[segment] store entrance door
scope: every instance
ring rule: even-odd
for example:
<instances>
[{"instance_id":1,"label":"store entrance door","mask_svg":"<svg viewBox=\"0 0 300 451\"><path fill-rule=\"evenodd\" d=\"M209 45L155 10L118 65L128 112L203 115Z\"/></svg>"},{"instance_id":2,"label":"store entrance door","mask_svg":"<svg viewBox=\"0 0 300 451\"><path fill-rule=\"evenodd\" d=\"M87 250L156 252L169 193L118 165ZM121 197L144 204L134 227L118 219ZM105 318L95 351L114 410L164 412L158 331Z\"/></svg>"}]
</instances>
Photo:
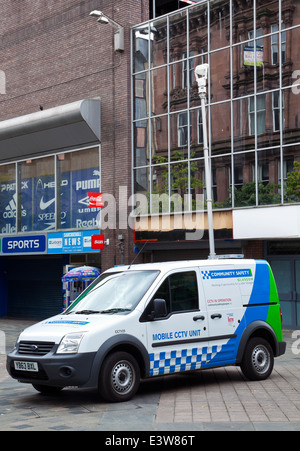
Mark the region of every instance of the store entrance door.
<instances>
[{"instance_id":1,"label":"store entrance door","mask_svg":"<svg viewBox=\"0 0 300 451\"><path fill-rule=\"evenodd\" d=\"M281 256L279 257L269 257L268 259L272 268L277 285L283 318L283 328L294 329L300 327L300 257L292 256Z\"/></svg>"}]
</instances>

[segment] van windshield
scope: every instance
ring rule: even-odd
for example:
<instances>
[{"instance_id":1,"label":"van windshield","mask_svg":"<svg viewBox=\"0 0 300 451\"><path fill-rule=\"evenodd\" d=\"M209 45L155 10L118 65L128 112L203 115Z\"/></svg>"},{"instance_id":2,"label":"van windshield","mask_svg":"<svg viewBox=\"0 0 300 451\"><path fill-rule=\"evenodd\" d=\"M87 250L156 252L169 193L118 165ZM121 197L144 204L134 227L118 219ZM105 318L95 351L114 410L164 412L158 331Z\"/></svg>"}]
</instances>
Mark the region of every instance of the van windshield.
<instances>
[{"instance_id":1,"label":"van windshield","mask_svg":"<svg viewBox=\"0 0 300 451\"><path fill-rule=\"evenodd\" d=\"M125 272L106 273L102 274L82 295L78 297L70 307L66 310L64 314L93 314L116 313L127 313L133 310L142 298L153 282L158 275L160 271L123 271Z\"/></svg>"}]
</instances>

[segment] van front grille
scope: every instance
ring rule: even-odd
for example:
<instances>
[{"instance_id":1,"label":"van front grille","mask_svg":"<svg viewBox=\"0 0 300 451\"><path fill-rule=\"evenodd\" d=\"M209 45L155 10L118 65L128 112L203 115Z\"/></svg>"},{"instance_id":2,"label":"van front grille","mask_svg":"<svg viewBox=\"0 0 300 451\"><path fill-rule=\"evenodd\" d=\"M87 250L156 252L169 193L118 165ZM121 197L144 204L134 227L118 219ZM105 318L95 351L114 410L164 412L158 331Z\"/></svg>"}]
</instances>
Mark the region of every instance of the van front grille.
<instances>
[{"instance_id":1,"label":"van front grille","mask_svg":"<svg viewBox=\"0 0 300 451\"><path fill-rule=\"evenodd\" d=\"M24 355L30 355L43 356L49 353L53 348L55 344L56 343L50 342L27 342L21 341L19 344L18 349L18 353Z\"/></svg>"}]
</instances>

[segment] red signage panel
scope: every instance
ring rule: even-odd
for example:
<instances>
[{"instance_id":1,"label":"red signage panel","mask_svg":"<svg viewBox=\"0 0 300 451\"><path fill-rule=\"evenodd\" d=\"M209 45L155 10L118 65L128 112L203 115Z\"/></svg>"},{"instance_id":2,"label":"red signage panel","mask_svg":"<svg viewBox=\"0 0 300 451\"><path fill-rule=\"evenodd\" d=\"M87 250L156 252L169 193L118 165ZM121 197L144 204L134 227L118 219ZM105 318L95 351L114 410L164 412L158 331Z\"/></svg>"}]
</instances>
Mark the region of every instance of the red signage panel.
<instances>
[{"instance_id":1,"label":"red signage panel","mask_svg":"<svg viewBox=\"0 0 300 451\"><path fill-rule=\"evenodd\" d=\"M92 235L91 238L91 245L92 249L104 249L105 245L105 239L104 235Z\"/></svg>"},{"instance_id":2,"label":"red signage panel","mask_svg":"<svg viewBox=\"0 0 300 451\"><path fill-rule=\"evenodd\" d=\"M90 192L88 193L89 199L89 207L92 208L102 208L103 206L103 194L101 193L90 193Z\"/></svg>"}]
</instances>

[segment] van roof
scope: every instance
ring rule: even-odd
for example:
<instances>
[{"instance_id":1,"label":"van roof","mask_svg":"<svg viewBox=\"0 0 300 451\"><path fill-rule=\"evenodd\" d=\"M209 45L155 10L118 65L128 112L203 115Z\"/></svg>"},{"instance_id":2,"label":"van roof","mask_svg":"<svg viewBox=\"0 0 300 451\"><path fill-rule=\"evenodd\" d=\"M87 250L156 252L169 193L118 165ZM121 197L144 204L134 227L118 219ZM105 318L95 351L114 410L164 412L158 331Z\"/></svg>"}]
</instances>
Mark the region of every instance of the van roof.
<instances>
[{"instance_id":1,"label":"van roof","mask_svg":"<svg viewBox=\"0 0 300 451\"><path fill-rule=\"evenodd\" d=\"M104 272L114 272L119 271L121 272L129 270L158 270L163 271L170 270L178 268L185 268L199 266L199 267L222 266L230 265L231 266L239 267L252 264L256 261L252 259L216 259L214 260L196 260L174 261L153 263L149 263L141 264L118 266L111 268Z\"/></svg>"}]
</instances>

